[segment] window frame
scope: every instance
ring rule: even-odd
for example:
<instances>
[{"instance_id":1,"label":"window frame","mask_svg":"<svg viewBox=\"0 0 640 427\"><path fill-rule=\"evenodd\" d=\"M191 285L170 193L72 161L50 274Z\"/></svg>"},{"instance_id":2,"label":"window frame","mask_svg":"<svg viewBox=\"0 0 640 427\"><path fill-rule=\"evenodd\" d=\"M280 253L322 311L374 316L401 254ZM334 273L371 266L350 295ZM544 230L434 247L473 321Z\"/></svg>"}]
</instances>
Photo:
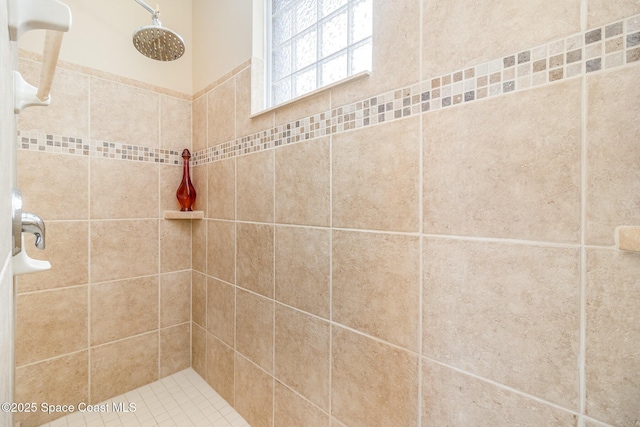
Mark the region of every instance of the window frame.
<instances>
[{"instance_id":1,"label":"window frame","mask_svg":"<svg viewBox=\"0 0 640 427\"><path fill-rule=\"evenodd\" d=\"M286 4L286 11L292 15L291 32L278 48L289 44L289 71L276 81L273 80L273 62L274 58L273 33L273 0L264 0L264 74L263 103L264 112L304 97L311 96L317 92L343 83L370 74L373 64L373 0L345 0L345 4L330 12L326 16L322 16L322 0L316 0L316 19L309 26L294 34L296 7L302 0L292 0ZM321 52L322 30L324 24L343 13L346 13L347 26L346 31L346 45L323 57ZM315 60L296 71L295 66L295 42L311 32L315 33L316 43ZM354 43L352 39L352 34L354 26L354 7L364 1L368 1L370 6L369 13L371 21L369 25L370 33ZM323 76L322 70L324 65L344 55L346 59L346 72L344 76L322 84ZM294 78L315 69L315 83L314 88L298 94ZM369 56L364 67L354 73L353 55L355 50L369 45ZM276 104L273 91L275 84L282 82L289 85L289 96Z\"/></svg>"}]
</instances>

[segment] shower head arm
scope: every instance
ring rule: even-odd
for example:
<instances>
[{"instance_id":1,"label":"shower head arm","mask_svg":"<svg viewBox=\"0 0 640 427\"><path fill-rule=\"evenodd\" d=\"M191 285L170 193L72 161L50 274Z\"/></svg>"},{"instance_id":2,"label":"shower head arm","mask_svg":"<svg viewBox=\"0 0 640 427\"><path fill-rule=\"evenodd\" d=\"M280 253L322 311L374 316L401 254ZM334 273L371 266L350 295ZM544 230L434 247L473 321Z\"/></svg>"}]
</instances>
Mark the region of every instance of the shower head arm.
<instances>
[{"instance_id":1,"label":"shower head arm","mask_svg":"<svg viewBox=\"0 0 640 427\"><path fill-rule=\"evenodd\" d=\"M135 0L136 2L152 14L154 20L157 20L159 16L159 9L157 10L155 10L145 3L144 1L140 0Z\"/></svg>"}]
</instances>

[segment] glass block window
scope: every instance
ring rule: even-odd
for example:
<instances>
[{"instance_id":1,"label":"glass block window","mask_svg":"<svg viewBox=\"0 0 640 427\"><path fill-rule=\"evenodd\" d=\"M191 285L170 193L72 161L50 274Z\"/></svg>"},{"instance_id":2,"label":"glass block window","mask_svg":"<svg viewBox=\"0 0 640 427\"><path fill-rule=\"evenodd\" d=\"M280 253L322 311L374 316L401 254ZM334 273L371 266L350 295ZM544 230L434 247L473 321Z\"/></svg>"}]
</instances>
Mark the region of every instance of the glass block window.
<instances>
[{"instance_id":1,"label":"glass block window","mask_svg":"<svg viewBox=\"0 0 640 427\"><path fill-rule=\"evenodd\" d=\"M277 105L363 71L371 69L372 45L372 0L267 0L267 34L266 70L267 84L267 108Z\"/></svg>"}]
</instances>

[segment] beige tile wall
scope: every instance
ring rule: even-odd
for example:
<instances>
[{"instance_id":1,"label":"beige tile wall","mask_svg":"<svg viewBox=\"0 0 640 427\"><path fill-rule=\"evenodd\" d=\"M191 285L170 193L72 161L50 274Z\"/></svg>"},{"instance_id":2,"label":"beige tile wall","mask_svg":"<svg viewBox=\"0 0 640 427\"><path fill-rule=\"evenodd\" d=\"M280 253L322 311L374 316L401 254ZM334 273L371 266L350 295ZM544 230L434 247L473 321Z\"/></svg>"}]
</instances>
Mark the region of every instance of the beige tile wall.
<instances>
[{"instance_id":1,"label":"beige tile wall","mask_svg":"<svg viewBox=\"0 0 640 427\"><path fill-rule=\"evenodd\" d=\"M640 171L636 166L640 161L640 153L637 149L640 126L635 114L639 109L640 89L637 85L627 85L637 76L636 69L630 68L614 73L608 73L590 77L587 81L589 102L588 106L587 137L587 168L589 172L587 179L587 189L588 193L586 219L586 243L609 246L614 244L613 231L618 225L635 224L640 223L640 212L637 208L640 204Z\"/></svg>"},{"instance_id":2,"label":"beige tile wall","mask_svg":"<svg viewBox=\"0 0 640 427\"><path fill-rule=\"evenodd\" d=\"M162 211L176 208L173 194L181 172L176 166L26 151L20 153L21 185L28 190L27 205L50 223L52 244L40 257L54 261L53 271L20 282L18 395L95 401L128 390L190 365L254 426L334 426L338 427L465 425L632 425L640 416L633 397L640 395L637 297L638 256L613 251L613 228L638 222L637 127L633 118L638 109L637 64L450 108L194 167L193 178L206 219L189 224L162 220ZM60 109L22 118L25 129L177 150L190 145L198 151L284 123L573 34L581 30L581 2L573 0L527 4L472 2L456 9L432 0L374 0L374 72L370 77L250 119L250 69L241 70L192 102L70 70L61 74ZM602 25L640 11L628 2L588 2L587 25ZM78 332L71 340L48 333L54 324ZM52 376L55 368L78 380L79 388ZM33 163L61 173L29 172ZM23 418L24 426L47 420ZM64 118L76 115L79 122L65 123ZM69 311L54 302L68 300ZM38 69L24 60L25 71Z\"/></svg>"},{"instance_id":3,"label":"beige tile wall","mask_svg":"<svg viewBox=\"0 0 640 427\"><path fill-rule=\"evenodd\" d=\"M508 0L465 0L459 3L443 2L435 0L424 0L423 5L422 35L423 39L422 47L423 79L479 63L489 59L497 58L506 53L548 42L559 36L570 34L580 31L580 0L569 0L514 3ZM464 31L460 30L460 25L464 25Z\"/></svg>"},{"instance_id":4,"label":"beige tile wall","mask_svg":"<svg viewBox=\"0 0 640 427\"><path fill-rule=\"evenodd\" d=\"M634 254L620 254L612 249L615 225L638 224L637 111L638 63L463 105L333 134L196 166L196 175L208 181L207 220L193 227L193 367L254 426L337 426L341 427L479 425L609 426L632 425L640 416L632 397L640 396L638 327L637 304L639 258ZM456 9L432 0L394 2L374 0L374 69L371 77L247 120L246 69L194 101L194 132L207 135L220 105L235 99L235 138L239 138L449 72L575 34L581 30L581 3L576 0L530 4L471 2ZM624 2L589 3L588 20L602 25L640 11Z\"/></svg>"},{"instance_id":5,"label":"beige tile wall","mask_svg":"<svg viewBox=\"0 0 640 427\"><path fill-rule=\"evenodd\" d=\"M581 89L580 80L571 80L563 83L455 109L437 111L423 116L424 169L423 204L424 233L436 234L496 237L578 243L580 234L580 169L581 137L580 119ZM505 116L510 124L504 127Z\"/></svg>"},{"instance_id":6,"label":"beige tile wall","mask_svg":"<svg viewBox=\"0 0 640 427\"><path fill-rule=\"evenodd\" d=\"M637 405L638 387L640 383L640 361L638 357L638 344L636 338L640 332L640 321L636 303L640 297L640 288L637 281L640 276L640 256L636 253L625 253L602 249L590 249L587 253L586 297L587 301L586 360L586 382L587 386L586 411L595 418L613 425L633 425L640 417L640 410Z\"/></svg>"},{"instance_id":7,"label":"beige tile wall","mask_svg":"<svg viewBox=\"0 0 640 427\"><path fill-rule=\"evenodd\" d=\"M85 350L65 355L23 367L17 367L15 375L15 399L21 399L40 403L45 402L55 405L63 405L69 402L89 402L89 353L85 347ZM28 415L16 415L13 420L29 426L38 426L50 420L51 416L39 411Z\"/></svg>"},{"instance_id":8,"label":"beige tile wall","mask_svg":"<svg viewBox=\"0 0 640 427\"><path fill-rule=\"evenodd\" d=\"M76 404L80 402L96 403L191 366L191 270L192 254L190 221L163 220L163 210L178 209L175 192L181 178L182 167L166 164L23 150L18 151L18 185L24 192L24 209L38 214L45 220L47 229L46 249L40 252L33 247L33 236L26 239L28 253L33 257L50 261L53 269L39 274L19 276L18 285L16 339L16 400ZM63 70L55 76L52 108L29 109L19 116L19 128L70 137L115 142L180 151L185 147L191 148L191 102L164 94L75 71ZM35 426L57 417L38 414L18 414L14 419L24 426ZM39 65L23 58L20 63L25 75L38 77ZM201 183L193 179L200 196L206 202L206 181Z\"/></svg>"}]
</instances>

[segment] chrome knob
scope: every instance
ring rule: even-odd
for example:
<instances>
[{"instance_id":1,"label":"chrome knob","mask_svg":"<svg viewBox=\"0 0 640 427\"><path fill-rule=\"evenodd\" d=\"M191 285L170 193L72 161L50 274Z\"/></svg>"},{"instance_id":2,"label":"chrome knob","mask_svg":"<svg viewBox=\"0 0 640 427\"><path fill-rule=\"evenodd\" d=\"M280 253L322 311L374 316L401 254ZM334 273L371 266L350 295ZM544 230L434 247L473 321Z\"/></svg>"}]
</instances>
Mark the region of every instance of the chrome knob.
<instances>
[{"instance_id":1,"label":"chrome knob","mask_svg":"<svg viewBox=\"0 0 640 427\"><path fill-rule=\"evenodd\" d=\"M16 255L21 252L22 248L22 195L19 189L14 188L12 194L12 238L13 242L12 255Z\"/></svg>"},{"instance_id":2,"label":"chrome knob","mask_svg":"<svg viewBox=\"0 0 640 427\"><path fill-rule=\"evenodd\" d=\"M35 245L38 249L45 250L45 225L43 220L39 216L32 213L26 212L22 212L21 219L22 217L22 232L33 233L36 237Z\"/></svg>"}]
</instances>

